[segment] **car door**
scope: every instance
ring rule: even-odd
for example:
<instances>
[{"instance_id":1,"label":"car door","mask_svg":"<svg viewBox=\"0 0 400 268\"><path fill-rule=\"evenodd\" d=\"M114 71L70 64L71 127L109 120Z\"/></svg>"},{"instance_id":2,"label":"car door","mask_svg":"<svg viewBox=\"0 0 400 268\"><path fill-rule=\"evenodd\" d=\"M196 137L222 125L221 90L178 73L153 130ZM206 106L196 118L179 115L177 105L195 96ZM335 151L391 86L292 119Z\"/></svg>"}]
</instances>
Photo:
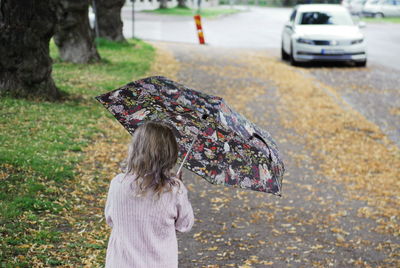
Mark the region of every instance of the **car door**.
<instances>
[{"instance_id":1,"label":"car door","mask_svg":"<svg viewBox=\"0 0 400 268\"><path fill-rule=\"evenodd\" d=\"M396 16L397 10L397 1L395 0L384 0L382 4L382 13L383 13L385 17L391 17Z\"/></svg>"},{"instance_id":2,"label":"car door","mask_svg":"<svg viewBox=\"0 0 400 268\"><path fill-rule=\"evenodd\" d=\"M294 22L296 17L297 11L297 9L294 9L292 13L288 22L287 21L283 30L282 40L282 44L284 49L287 53L291 53L290 49L291 43L291 36L293 35L294 31Z\"/></svg>"},{"instance_id":3,"label":"car door","mask_svg":"<svg viewBox=\"0 0 400 268\"><path fill-rule=\"evenodd\" d=\"M395 15L396 17L400 17L400 0L395 0L395 4L396 8Z\"/></svg>"}]
</instances>

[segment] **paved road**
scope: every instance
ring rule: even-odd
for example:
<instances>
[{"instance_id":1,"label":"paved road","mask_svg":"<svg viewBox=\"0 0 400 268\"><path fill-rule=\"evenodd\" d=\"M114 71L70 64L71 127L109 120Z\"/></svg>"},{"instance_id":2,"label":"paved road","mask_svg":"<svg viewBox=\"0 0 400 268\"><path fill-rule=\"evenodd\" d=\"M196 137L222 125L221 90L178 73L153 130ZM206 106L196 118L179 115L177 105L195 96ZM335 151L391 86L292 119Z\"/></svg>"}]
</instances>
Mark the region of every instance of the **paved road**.
<instances>
[{"instance_id":1,"label":"paved road","mask_svg":"<svg viewBox=\"0 0 400 268\"><path fill-rule=\"evenodd\" d=\"M290 9L284 8L260 8L252 7L248 9L244 7L237 7L244 11L234 15L227 16L217 19L203 19L205 37L208 44L213 46L247 48L273 48L277 54L281 40L280 37L282 28L290 13ZM135 35L145 40L170 41L175 42L198 43L193 19L189 17L162 16L144 13L136 13L135 30ZM400 24L368 24L364 30L368 43L369 58L371 62L399 70L400 72ZM124 34L128 37L132 37L132 30L131 11L126 7L123 12L124 24Z\"/></svg>"},{"instance_id":2,"label":"paved road","mask_svg":"<svg viewBox=\"0 0 400 268\"><path fill-rule=\"evenodd\" d=\"M366 28L365 27L365 32L368 44L369 59L371 62L386 66L398 70L400 75L400 24L368 24Z\"/></svg>"}]
</instances>

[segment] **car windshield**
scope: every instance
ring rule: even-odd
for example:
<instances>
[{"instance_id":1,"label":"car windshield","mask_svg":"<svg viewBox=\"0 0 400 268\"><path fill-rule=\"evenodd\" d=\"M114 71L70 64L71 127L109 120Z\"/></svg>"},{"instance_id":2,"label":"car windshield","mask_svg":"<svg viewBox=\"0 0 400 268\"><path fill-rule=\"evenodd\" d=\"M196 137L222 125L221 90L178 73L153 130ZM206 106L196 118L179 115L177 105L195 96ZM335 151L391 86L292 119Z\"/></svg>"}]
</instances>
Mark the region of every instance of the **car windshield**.
<instances>
[{"instance_id":1,"label":"car windshield","mask_svg":"<svg viewBox=\"0 0 400 268\"><path fill-rule=\"evenodd\" d=\"M314 11L312 12L304 12L300 14L300 19L298 23L298 24L303 25L353 25L353 22L350 15L347 11L326 12L318 11Z\"/></svg>"}]
</instances>

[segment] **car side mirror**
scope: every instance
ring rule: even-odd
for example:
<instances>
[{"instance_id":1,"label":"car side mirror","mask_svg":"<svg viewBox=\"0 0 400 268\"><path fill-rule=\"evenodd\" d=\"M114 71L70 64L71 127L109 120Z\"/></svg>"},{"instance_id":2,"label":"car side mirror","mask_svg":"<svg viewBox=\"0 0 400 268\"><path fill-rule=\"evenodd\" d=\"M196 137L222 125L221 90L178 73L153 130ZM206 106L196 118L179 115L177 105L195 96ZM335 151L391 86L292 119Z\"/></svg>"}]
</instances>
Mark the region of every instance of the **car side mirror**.
<instances>
[{"instance_id":1,"label":"car side mirror","mask_svg":"<svg viewBox=\"0 0 400 268\"><path fill-rule=\"evenodd\" d=\"M365 28L366 27L366 23L364 21L360 21L358 24L358 27L361 28Z\"/></svg>"}]
</instances>

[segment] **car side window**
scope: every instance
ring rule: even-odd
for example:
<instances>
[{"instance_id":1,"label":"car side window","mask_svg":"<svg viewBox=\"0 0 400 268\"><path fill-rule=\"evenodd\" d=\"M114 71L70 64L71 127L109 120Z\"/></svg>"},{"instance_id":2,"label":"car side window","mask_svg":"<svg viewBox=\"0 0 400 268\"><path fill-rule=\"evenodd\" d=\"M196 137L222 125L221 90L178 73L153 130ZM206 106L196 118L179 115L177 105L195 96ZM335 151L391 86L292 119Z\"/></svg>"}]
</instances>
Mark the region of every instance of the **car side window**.
<instances>
[{"instance_id":1,"label":"car side window","mask_svg":"<svg viewBox=\"0 0 400 268\"><path fill-rule=\"evenodd\" d=\"M295 19L297 11L298 10L294 10L291 15L290 18L290 22L293 23Z\"/></svg>"}]
</instances>

